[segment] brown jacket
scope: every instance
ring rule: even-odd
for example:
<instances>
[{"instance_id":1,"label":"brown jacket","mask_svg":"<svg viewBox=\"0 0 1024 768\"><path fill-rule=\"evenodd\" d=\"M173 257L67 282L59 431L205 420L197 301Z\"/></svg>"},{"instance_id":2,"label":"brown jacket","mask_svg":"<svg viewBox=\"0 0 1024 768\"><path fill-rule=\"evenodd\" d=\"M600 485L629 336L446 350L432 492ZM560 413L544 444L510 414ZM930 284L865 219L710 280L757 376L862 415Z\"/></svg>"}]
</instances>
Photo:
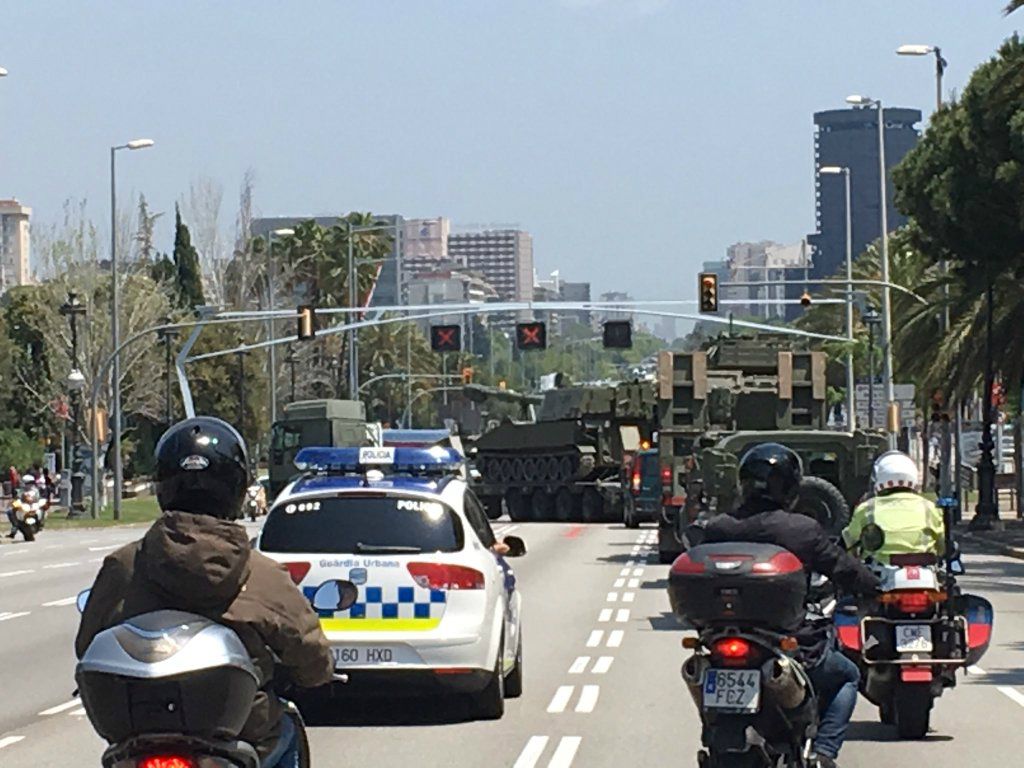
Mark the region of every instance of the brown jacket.
<instances>
[{"instance_id":1,"label":"brown jacket","mask_svg":"<svg viewBox=\"0 0 1024 768\"><path fill-rule=\"evenodd\" d=\"M131 617L161 609L176 609L199 614L232 628L241 637L265 682L240 737L258 746L264 756L274 744L283 708L271 688L276 656L292 682L301 687L316 687L332 680L333 659L315 613L282 566L250 548L244 527L208 516L174 512L158 518L142 539L111 553L105 559L90 593L74 646L80 659L96 634Z\"/></svg>"}]
</instances>

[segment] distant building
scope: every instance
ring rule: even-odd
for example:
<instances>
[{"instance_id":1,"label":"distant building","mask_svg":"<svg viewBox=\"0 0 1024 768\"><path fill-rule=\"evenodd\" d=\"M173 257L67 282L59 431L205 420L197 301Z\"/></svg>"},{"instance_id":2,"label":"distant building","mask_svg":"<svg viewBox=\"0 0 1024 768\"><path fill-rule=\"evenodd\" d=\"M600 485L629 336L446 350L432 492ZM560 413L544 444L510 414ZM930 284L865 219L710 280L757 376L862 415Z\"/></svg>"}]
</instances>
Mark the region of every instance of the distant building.
<instances>
[{"instance_id":1,"label":"distant building","mask_svg":"<svg viewBox=\"0 0 1024 768\"><path fill-rule=\"evenodd\" d=\"M591 298L591 284L587 282L580 282L562 281L559 287L559 300L567 302L589 302ZM566 310L561 313L563 323L576 323L585 327L592 327L592 313L588 310Z\"/></svg>"},{"instance_id":2,"label":"distant building","mask_svg":"<svg viewBox=\"0 0 1024 768\"><path fill-rule=\"evenodd\" d=\"M633 316L632 312L627 310L620 311L610 308L602 308L599 315L599 322L603 322L611 320L631 320ZM599 302L632 302L633 298L628 293L624 292L613 291L600 294Z\"/></svg>"},{"instance_id":3,"label":"distant building","mask_svg":"<svg viewBox=\"0 0 1024 768\"><path fill-rule=\"evenodd\" d=\"M448 244L450 233L450 221L444 217L405 219L403 223L401 243L401 255L402 283L406 284L418 275L435 269L449 261Z\"/></svg>"},{"instance_id":4,"label":"distant building","mask_svg":"<svg viewBox=\"0 0 1024 768\"><path fill-rule=\"evenodd\" d=\"M790 245L783 245L770 241L761 241L754 243L737 243L727 248L727 258L725 262L728 272L725 283L762 283L758 285L727 285L721 292L720 298L738 302L721 305L723 309L737 317L768 320L785 318L787 305L780 303L786 299L788 290L785 281L806 278L810 263L808 246L803 241Z\"/></svg>"},{"instance_id":5,"label":"distant building","mask_svg":"<svg viewBox=\"0 0 1024 768\"><path fill-rule=\"evenodd\" d=\"M11 287L31 284L30 255L30 242L29 223L32 209L22 205L15 199L0 200L0 293Z\"/></svg>"},{"instance_id":6,"label":"distant building","mask_svg":"<svg viewBox=\"0 0 1024 768\"><path fill-rule=\"evenodd\" d=\"M482 273L486 281L493 285L501 301L529 301L533 299L534 277L533 246L531 234L517 229L494 229L448 235L448 255L450 260L465 265L468 269Z\"/></svg>"}]
</instances>

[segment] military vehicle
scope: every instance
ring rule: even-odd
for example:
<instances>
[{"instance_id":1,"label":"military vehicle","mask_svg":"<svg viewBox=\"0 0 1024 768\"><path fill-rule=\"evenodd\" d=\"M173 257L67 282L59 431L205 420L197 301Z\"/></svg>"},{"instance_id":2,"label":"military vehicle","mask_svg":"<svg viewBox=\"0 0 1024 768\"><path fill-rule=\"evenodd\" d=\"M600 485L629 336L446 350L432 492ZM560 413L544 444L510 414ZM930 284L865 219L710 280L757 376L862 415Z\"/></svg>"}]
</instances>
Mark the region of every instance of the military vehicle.
<instances>
[{"instance_id":1,"label":"military vehicle","mask_svg":"<svg viewBox=\"0 0 1024 768\"><path fill-rule=\"evenodd\" d=\"M663 504L659 524L659 560L669 563L685 549L683 530L702 512L716 513L730 510L736 503L738 461L747 449L761 442L779 442L795 450L802 457L805 475L797 510L816 518L832 533L838 533L849 520L850 510L868 489L873 460L884 448L884 436L874 432L842 432L827 428L827 393L825 377L826 353L799 347L790 337L762 334L752 338L720 338L705 349L686 353L662 352L659 360L658 389L660 421L659 444Z\"/></svg>"},{"instance_id":2,"label":"military vehicle","mask_svg":"<svg viewBox=\"0 0 1024 768\"><path fill-rule=\"evenodd\" d=\"M656 404L653 384L642 381L607 386L567 386L546 390L536 411L536 420L525 422L506 419L473 441L471 454L480 477L477 493L492 515L499 514L503 504L512 520L580 520L588 522L621 520L625 487L624 467L633 454L650 446L656 423ZM521 396L516 396L516 402L524 403Z\"/></svg>"},{"instance_id":3,"label":"military vehicle","mask_svg":"<svg viewBox=\"0 0 1024 768\"><path fill-rule=\"evenodd\" d=\"M367 421L365 407L362 402L347 400L323 399L294 402L284 405L284 417L272 424L269 463L269 488L271 498L275 497L298 472L293 463L295 456L300 448L311 446L363 446L380 442L379 437L375 440Z\"/></svg>"}]
</instances>

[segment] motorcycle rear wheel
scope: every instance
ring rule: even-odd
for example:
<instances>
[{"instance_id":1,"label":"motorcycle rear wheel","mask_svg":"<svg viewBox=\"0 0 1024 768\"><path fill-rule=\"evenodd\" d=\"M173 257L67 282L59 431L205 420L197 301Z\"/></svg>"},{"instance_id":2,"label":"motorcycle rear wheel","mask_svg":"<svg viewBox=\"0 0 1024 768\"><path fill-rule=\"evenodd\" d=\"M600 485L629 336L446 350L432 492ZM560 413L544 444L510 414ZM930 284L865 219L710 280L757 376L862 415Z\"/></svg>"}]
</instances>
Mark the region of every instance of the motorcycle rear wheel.
<instances>
[{"instance_id":1,"label":"motorcycle rear wheel","mask_svg":"<svg viewBox=\"0 0 1024 768\"><path fill-rule=\"evenodd\" d=\"M927 735L930 723L930 714L932 706L932 695L928 684L915 683L917 684L900 684L895 690L893 702L894 718L899 736L903 739L921 739Z\"/></svg>"}]
</instances>

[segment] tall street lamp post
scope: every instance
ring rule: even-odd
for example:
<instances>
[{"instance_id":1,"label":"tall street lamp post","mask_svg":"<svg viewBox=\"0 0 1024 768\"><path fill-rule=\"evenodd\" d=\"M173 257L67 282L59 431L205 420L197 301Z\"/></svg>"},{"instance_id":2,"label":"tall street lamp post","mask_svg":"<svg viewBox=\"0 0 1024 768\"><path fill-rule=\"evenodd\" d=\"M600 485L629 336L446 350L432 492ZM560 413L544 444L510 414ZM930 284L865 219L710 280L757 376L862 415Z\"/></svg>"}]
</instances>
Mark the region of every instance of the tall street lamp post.
<instances>
[{"instance_id":1,"label":"tall street lamp post","mask_svg":"<svg viewBox=\"0 0 1024 768\"><path fill-rule=\"evenodd\" d=\"M71 405L71 422L70 457L66 470L70 476L70 504L69 517L78 517L84 512L83 493L84 476L80 469L78 458L78 441L81 398L81 394L85 381L79 367L77 321L78 317L86 315L86 306L79 301L76 292L68 291L67 300L59 309L60 314L68 318L71 332L71 369L67 381Z\"/></svg>"},{"instance_id":2,"label":"tall street lamp post","mask_svg":"<svg viewBox=\"0 0 1024 768\"><path fill-rule=\"evenodd\" d=\"M881 324L883 351L883 377L887 407L886 429L890 449L896 449L896 430L898 426L894 388L892 346L890 272L888 245L889 236L888 223L888 209L887 170L885 148L885 124L884 107L880 100L861 95L850 95L846 100L848 104L864 107L875 106L877 113L880 186L879 190L880 198L881 254L882 303Z\"/></svg>"},{"instance_id":3,"label":"tall street lamp post","mask_svg":"<svg viewBox=\"0 0 1024 768\"><path fill-rule=\"evenodd\" d=\"M845 198L846 245L846 329L849 348L846 357L846 379L847 393L846 404L848 429L852 432L856 428L855 405L855 379L853 349L854 336L853 329L853 320L852 253L853 249L852 240L851 176L849 167L825 166L819 169L819 173L826 175L840 175L844 176Z\"/></svg>"},{"instance_id":4,"label":"tall street lamp post","mask_svg":"<svg viewBox=\"0 0 1024 768\"><path fill-rule=\"evenodd\" d=\"M267 246L266 281L268 300L268 310L273 312L275 308L275 293L274 274L275 268L272 253L273 241L275 237L280 238L294 235L294 229L288 228L281 228L268 231ZM276 345L272 344L268 346L270 417L271 426L277 419L277 378ZM273 317L268 321L268 340L272 342L276 337Z\"/></svg>"},{"instance_id":5,"label":"tall street lamp post","mask_svg":"<svg viewBox=\"0 0 1024 768\"><path fill-rule=\"evenodd\" d=\"M874 398L875 376L874 356L875 354L875 328L881 322L881 318L877 311L873 307L869 307L862 317L863 321L868 328L869 336L868 356L869 364L868 405L868 420L869 428L874 428Z\"/></svg>"},{"instance_id":6,"label":"tall street lamp post","mask_svg":"<svg viewBox=\"0 0 1024 768\"><path fill-rule=\"evenodd\" d=\"M178 336L177 329L167 327L157 332L158 339L165 345L165 421L168 428L173 424L173 399L172 358L172 343ZM170 325L173 321L168 317L164 317L160 322L165 325Z\"/></svg>"},{"instance_id":7,"label":"tall street lamp post","mask_svg":"<svg viewBox=\"0 0 1024 768\"><path fill-rule=\"evenodd\" d=\"M237 429L244 438L245 434L245 415L246 407L245 372L244 361L245 357L248 353L243 350L236 352L238 360L238 406Z\"/></svg>"},{"instance_id":8,"label":"tall street lamp post","mask_svg":"<svg viewBox=\"0 0 1024 768\"><path fill-rule=\"evenodd\" d=\"M111 248L110 252L112 285L111 292L111 320L113 349L115 350L112 365L112 436L114 481L113 512L114 519L120 519L121 501L123 480L122 472L121 437L122 419L120 397L120 361L117 352L120 345L118 264L117 243L116 191L116 153L120 150L138 150L153 146L154 141L150 139L135 139L124 144L112 146L110 150L111 229Z\"/></svg>"},{"instance_id":9,"label":"tall street lamp post","mask_svg":"<svg viewBox=\"0 0 1024 768\"><path fill-rule=\"evenodd\" d=\"M992 279L989 275L986 290L986 346L984 388L982 405L983 411L983 432L980 446L981 452L977 471L979 496L975 515L970 524L971 530L988 530L999 529L1003 527L998 515L998 502L995 486L996 469L993 454L995 445L992 432L994 417L993 392L995 380L993 348L993 317L994 293Z\"/></svg>"}]
</instances>

